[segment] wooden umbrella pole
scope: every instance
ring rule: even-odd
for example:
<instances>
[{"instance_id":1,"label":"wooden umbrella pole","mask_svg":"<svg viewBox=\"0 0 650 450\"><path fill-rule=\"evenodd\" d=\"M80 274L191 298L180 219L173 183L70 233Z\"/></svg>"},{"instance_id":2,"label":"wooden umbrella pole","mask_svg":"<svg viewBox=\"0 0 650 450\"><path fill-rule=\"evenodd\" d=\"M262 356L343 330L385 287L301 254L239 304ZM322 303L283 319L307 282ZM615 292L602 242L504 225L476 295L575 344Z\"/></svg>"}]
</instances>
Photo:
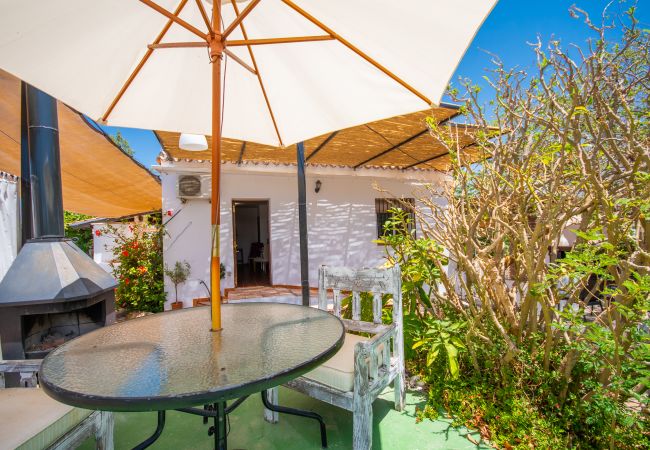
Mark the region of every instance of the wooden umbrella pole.
<instances>
[{"instance_id":1,"label":"wooden umbrella pole","mask_svg":"<svg viewBox=\"0 0 650 450\"><path fill-rule=\"evenodd\" d=\"M221 37L219 3L215 1L213 8L213 33L210 33L209 42L212 65L212 145L211 184L212 191L211 196L211 213L212 235L211 264L211 317L212 331L218 331L222 329L221 318L220 266L220 172L221 150L221 63L224 46Z\"/></svg>"}]
</instances>

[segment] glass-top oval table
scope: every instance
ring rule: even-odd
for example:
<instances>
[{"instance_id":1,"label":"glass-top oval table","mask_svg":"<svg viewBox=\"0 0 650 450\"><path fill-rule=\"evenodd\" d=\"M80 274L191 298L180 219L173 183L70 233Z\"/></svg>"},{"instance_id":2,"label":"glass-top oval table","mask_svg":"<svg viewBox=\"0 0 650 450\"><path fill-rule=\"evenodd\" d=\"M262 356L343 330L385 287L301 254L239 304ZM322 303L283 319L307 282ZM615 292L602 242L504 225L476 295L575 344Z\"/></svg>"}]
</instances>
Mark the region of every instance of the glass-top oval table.
<instances>
[{"instance_id":1,"label":"glass-top oval table","mask_svg":"<svg viewBox=\"0 0 650 450\"><path fill-rule=\"evenodd\" d=\"M210 434L214 434L216 449L226 449L226 416L250 394L261 392L265 407L280 412L300 415L320 420L322 439L325 439L323 422L318 414L272 405L267 401L266 390L284 383L311 370L334 355L342 345L345 334L342 322L336 317L318 309L295 305L272 303L244 303L222 305L222 331L210 332L210 307L200 307L156 314L102 328L70 341L51 352L44 360L40 370L40 383L46 393L60 402L82 408L110 411L158 411L158 427L152 436L136 448L146 448L158 438L164 426L165 411L174 409L215 419ZM239 399L227 407L226 400ZM195 405L205 405L201 410Z\"/></svg>"}]
</instances>

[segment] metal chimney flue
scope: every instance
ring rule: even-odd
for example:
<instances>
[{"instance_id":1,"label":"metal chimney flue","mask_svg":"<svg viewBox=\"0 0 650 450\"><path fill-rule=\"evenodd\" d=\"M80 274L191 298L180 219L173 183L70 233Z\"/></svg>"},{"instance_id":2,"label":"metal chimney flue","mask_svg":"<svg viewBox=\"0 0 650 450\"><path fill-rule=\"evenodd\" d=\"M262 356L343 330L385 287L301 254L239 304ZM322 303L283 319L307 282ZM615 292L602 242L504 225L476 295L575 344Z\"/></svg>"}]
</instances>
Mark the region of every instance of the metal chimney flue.
<instances>
[{"instance_id":1,"label":"metal chimney flue","mask_svg":"<svg viewBox=\"0 0 650 450\"><path fill-rule=\"evenodd\" d=\"M30 180L21 185L21 214L24 240L21 250L0 282L0 359L40 359L55 347L66 341L115 321L115 279L69 239L64 237L64 217L57 109L57 101L43 92L25 83L21 101L21 176ZM19 386L19 374L7 374L5 381L8 386Z\"/></svg>"},{"instance_id":2,"label":"metal chimney flue","mask_svg":"<svg viewBox=\"0 0 650 450\"><path fill-rule=\"evenodd\" d=\"M64 237L64 225L59 142L58 129L58 117L56 100L47 94L27 84L26 95L29 148L30 176L33 223L34 238L59 237Z\"/></svg>"}]
</instances>

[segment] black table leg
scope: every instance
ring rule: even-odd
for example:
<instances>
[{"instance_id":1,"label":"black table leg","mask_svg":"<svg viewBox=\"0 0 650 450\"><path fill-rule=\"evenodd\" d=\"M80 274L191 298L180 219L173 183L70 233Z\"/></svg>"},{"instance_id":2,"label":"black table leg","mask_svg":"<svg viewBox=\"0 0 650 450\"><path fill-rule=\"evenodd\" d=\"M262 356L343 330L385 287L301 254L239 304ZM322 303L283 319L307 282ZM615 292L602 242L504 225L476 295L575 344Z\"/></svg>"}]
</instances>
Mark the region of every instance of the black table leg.
<instances>
[{"instance_id":1,"label":"black table leg","mask_svg":"<svg viewBox=\"0 0 650 450\"><path fill-rule=\"evenodd\" d=\"M160 436L164 428L165 424L165 411L158 411L157 420L157 427L154 433L147 439L133 448L133 450L141 450L146 448L152 445Z\"/></svg>"},{"instance_id":2,"label":"black table leg","mask_svg":"<svg viewBox=\"0 0 650 450\"><path fill-rule=\"evenodd\" d=\"M227 450L227 426L226 428L227 416L225 411L226 407L225 402L220 402L213 405L214 408L213 425L208 432L209 434L213 433L215 438L215 450Z\"/></svg>"},{"instance_id":3,"label":"black table leg","mask_svg":"<svg viewBox=\"0 0 650 450\"><path fill-rule=\"evenodd\" d=\"M226 402L215 403L211 405L204 405L203 409L195 408L179 408L178 411L203 417L204 423L211 418L213 419L213 424L208 430L208 436L215 436L215 450L227 450L227 437L228 431L227 420L227 415L239 406L249 396L244 396L235 401L230 406L226 406Z\"/></svg>"},{"instance_id":4,"label":"black table leg","mask_svg":"<svg viewBox=\"0 0 650 450\"><path fill-rule=\"evenodd\" d=\"M327 448L327 438L325 424L323 418L318 414L310 411L306 411L272 404L268 401L267 392L266 390L261 392L263 405L268 409L275 412L282 413L304 417L313 419L318 421L320 425L321 443L323 448Z\"/></svg>"}]
</instances>

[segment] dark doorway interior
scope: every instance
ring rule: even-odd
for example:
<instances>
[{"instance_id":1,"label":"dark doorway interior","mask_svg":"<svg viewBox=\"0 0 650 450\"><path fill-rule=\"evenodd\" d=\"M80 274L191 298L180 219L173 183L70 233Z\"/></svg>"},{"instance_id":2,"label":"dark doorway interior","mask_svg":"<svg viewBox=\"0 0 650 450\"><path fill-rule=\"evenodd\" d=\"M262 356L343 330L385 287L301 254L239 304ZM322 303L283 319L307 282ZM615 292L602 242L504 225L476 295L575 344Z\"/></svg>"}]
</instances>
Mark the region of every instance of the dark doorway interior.
<instances>
[{"instance_id":1,"label":"dark doorway interior","mask_svg":"<svg viewBox=\"0 0 650 450\"><path fill-rule=\"evenodd\" d=\"M269 201L246 201L233 201L234 233L235 242L236 284L239 287L249 286L270 285L270 270L271 266L270 255L269 214Z\"/></svg>"}]
</instances>

